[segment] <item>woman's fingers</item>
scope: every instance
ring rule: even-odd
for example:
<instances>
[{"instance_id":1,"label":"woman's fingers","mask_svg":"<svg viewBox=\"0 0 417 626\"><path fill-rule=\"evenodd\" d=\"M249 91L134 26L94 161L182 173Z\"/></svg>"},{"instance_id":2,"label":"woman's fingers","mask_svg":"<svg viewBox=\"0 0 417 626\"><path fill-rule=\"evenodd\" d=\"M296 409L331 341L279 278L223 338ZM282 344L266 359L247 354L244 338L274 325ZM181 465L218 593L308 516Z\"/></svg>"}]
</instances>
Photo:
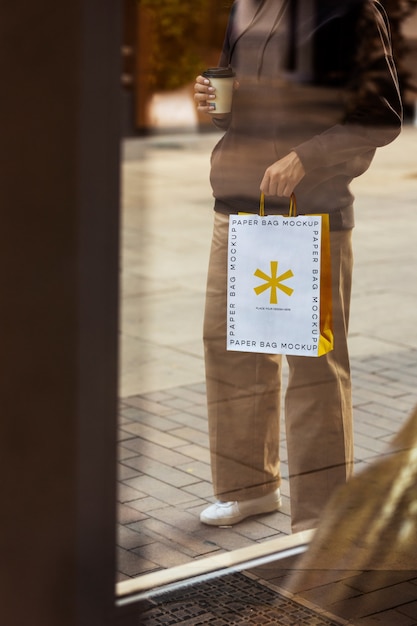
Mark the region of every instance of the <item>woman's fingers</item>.
<instances>
[{"instance_id":1,"label":"woman's fingers","mask_svg":"<svg viewBox=\"0 0 417 626\"><path fill-rule=\"evenodd\" d=\"M287 156L272 164L266 171L260 186L261 191L267 195L271 196L290 197L295 188L305 175L305 170L298 156L295 152L291 152Z\"/></svg>"},{"instance_id":2,"label":"woman's fingers","mask_svg":"<svg viewBox=\"0 0 417 626\"><path fill-rule=\"evenodd\" d=\"M195 83L194 88L194 99L197 105L197 109L202 112L208 112L215 107L211 105L211 101L214 101L215 97L215 89L211 86L210 81L206 78L202 76L198 76Z\"/></svg>"}]
</instances>

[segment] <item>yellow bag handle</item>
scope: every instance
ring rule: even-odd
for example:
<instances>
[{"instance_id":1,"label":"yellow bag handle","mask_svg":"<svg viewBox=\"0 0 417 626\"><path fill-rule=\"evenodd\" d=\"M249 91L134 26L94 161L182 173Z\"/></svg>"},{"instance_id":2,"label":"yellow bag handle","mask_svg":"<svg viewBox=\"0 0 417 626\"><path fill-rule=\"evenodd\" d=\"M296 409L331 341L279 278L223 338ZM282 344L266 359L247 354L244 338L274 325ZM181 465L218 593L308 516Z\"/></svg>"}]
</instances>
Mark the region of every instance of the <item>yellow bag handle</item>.
<instances>
[{"instance_id":1,"label":"yellow bag handle","mask_svg":"<svg viewBox=\"0 0 417 626\"><path fill-rule=\"evenodd\" d=\"M290 197L289 212L289 217L295 217L297 214L297 207L296 198L294 193L292 193ZM265 217L265 197L263 192L261 192L260 199L260 211L259 213L261 217Z\"/></svg>"},{"instance_id":2,"label":"yellow bag handle","mask_svg":"<svg viewBox=\"0 0 417 626\"><path fill-rule=\"evenodd\" d=\"M297 216L297 208L296 197L294 193L292 193L290 197L289 216L289 217L293 217Z\"/></svg>"},{"instance_id":3,"label":"yellow bag handle","mask_svg":"<svg viewBox=\"0 0 417 626\"><path fill-rule=\"evenodd\" d=\"M266 216L265 215L265 197L263 192L261 192L260 199L260 208L259 215L262 217Z\"/></svg>"}]
</instances>

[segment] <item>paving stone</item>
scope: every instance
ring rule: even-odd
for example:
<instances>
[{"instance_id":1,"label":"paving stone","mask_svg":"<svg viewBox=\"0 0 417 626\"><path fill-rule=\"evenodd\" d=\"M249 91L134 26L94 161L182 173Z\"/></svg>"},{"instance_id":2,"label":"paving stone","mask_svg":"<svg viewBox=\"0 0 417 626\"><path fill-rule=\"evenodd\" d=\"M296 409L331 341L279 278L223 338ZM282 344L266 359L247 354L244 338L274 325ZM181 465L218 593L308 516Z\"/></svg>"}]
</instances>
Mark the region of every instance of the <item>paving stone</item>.
<instances>
[{"instance_id":1,"label":"paving stone","mask_svg":"<svg viewBox=\"0 0 417 626\"><path fill-rule=\"evenodd\" d=\"M281 437L280 444L280 449L279 447L280 452L281 472L283 475L283 470L287 465L288 459L287 448L284 440Z\"/></svg>"},{"instance_id":2,"label":"paving stone","mask_svg":"<svg viewBox=\"0 0 417 626\"><path fill-rule=\"evenodd\" d=\"M206 405L193 405L192 410L192 415L193 415L202 419L207 423L208 414ZM191 412L191 409L189 409L185 412Z\"/></svg>"},{"instance_id":3,"label":"paving stone","mask_svg":"<svg viewBox=\"0 0 417 626\"><path fill-rule=\"evenodd\" d=\"M365 460L368 462L372 462L376 460L380 457L380 454L376 453L375 451L364 448L356 444L355 443L354 450L355 461L360 460Z\"/></svg>"},{"instance_id":4,"label":"paving stone","mask_svg":"<svg viewBox=\"0 0 417 626\"><path fill-rule=\"evenodd\" d=\"M176 447L176 451L189 457L206 463L210 463L210 454L208 448L205 446L200 446L193 444L186 444L177 448Z\"/></svg>"},{"instance_id":5,"label":"paving stone","mask_svg":"<svg viewBox=\"0 0 417 626\"><path fill-rule=\"evenodd\" d=\"M416 626L416 620L402 614L400 610L389 610L391 611L386 611L355 620L355 626Z\"/></svg>"},{"instance_id":6,"label":"paving stone","mask_svg":"<svg viewBox=\"0 0 417 626\"><path fill-rule=\"evenodd\" d=\"M188 389L197 393L200 393L204 395L206 394L206 386L204 382L200 382L202 383L197 383L193 385L188 385L187 388Z\"/></svg>"},{"instance_id":7,"label":"paving stone","mask_svg":"<svg viewBox=\"0 0 417 626\"><path fill-rule=\"evenodd\" d=\"M213 489L211 484L204 481L199 482L191 485L186 486L183 491L187 491L189 494L202 498L212 497L213 493Z\"/></svg>"},{"instance_id":8,"label":"paving stone","mask_svg":"<svg viewBox=\"0 0 417 626\"><path fill-rule=\"evenodd\" d=\"M176 507L164 507L164 508L153 510L149 516L156 520L158 520L176 529L180 529L182 533L186 536L193 533L197 533L201 530L202 526L195 514L193 514L182 508Z\"/></svg>"},{"instance_id":9,"label":"paving stone","mask_svg":"<svg viewBox=\"0 0 417 626\"><path fill-rule=\"evenodd\" d=\"M124 417L119 414L119 418L118 423L119 421L119 427L123 426L125 424L130 422L131 420L125 417Z\"/></svg>"},{"instance_id":10,"label":"paving stone","mask_svg":"<svg viewBox=\"0 0 417 626\"><path fill-rule=\"evenodd\" d=\"M361 394L367 391L378 394L382 403L385 397L394 399L401 398L404 394L404 392L395 386L394 382L375 375L370 376L372 377L366 376L362 376L360 381L361 389L359 393Z\"/></svg>"},{"instance_id":11,"label":"paving stone","mask_svg":"<svg viewBox=\"0 0 417 626\"><path fill-rule=\"evenodd\" d=\"M193 460L185 464L177 466L177 468L183 471L191 474L199 479L209 482L211 481L211 470L210 465L202 462Z\"/></svg>"},{"instance_id":12,"label":"paving stone","mask_svg":"<svg viewBox=\"0 0 417 626\"><path fill-rule=\"evenodd\" d=\"M177 391L178 390L174 389L172 394L168 391L156 391L149 393L141 394L141 397L151 402L161 404L166 400L169 400L176 396Z\"/></svg>"},{"instance_id":13,"label":"paving stone","mask_svg":"<svg viewBox=\"0 0 417 626\"><path fill-rule=\"evenodd\" d=\"M354 416L354 427L355 435L360 434L367 435L368 437L372 437L376 439L381 439L384 437L392 437L393 431L392 429L388 430L382 427L378 424L371 424L371 423L362 421L361 417L364 415L358 413L360 412L355 409Z\"/></svg>"},{"instance_id":14,"label":"paving stone","mask_svg":"<svg viewBox=\"0 0 417 626\"><path fill-rule=\"evenodd\" d=\"M313 602L313 604L320 606L326 605L322 599L332 597L345 601L351 598L355 598L358 596L358 592L342 582L338 581L327 583L326 582L328 576L323 571L323 584L311 590L304 591L300 594L302 598Z\"/></svg>"},{"instance_id":15,"label":"paving stone","mask_svg":"<svg viewBox=\"0 0 417 626\"><path fill-rule=\"evenodd\" d=\"M375 608L371 607L378 607L378 611L384 611L398 608L399 605L408 603L415 600L415 587L406 582L400 584L391 586L362 595L355 597L351 597L348 602L337 602L326 608L334 613L342 616L347 619L365 617L375 612Z\"/></svg>"},{"instance_id":16,"label":"paving stone","mask_svg":"<svg viewBox=\"0 0 417 626\"><path fill-rule=\"evenodd\" d=\"M132 396L124 399L125 405L131 407L133 406L153 414L161 416L166 416L170 415L173 411L173 409L160 403L149 400L142 396Z\"/></svg>"},{"instance_id":17,"label":"paving stone","mask_svg":"<svg viewBox=\"0 0 417 626\"><path fill-rule=\"evenodd\" d=\"M135 437L123 443L126 449L130 449L131 453L129 459L135 458L140 455L157 460L163 459L168 465L175 466L193 461L193 457L182 454L176 450L169 449L156 443L143 439L139 437ZM129 464L129 460L125 460L125 464Z\"/></svg>"},{"instance_id":18,"label":"paving stone","mask_svg":"<svg viewBox=\"0 0 417 626\"><path fill-rule=\"evenodd\" d=\"M346 579L346 584L355 590L365 594L385 587L387 583L387 578L389 578L390 584L411 583L415 582L417 579L417 571L402 570L394 571L390 571L388 576L387 571L381 570L382 571L364 572L360 573L351 578Z\"/></svg>"},{"instance_id":19,"label":"paving stone","mask_svg":"<svg viewBox=\"0 0 417 626\"><path fill-rule=\"evenodd\" d=\"M127 459L136 456L137 453L135 451L128 448L123 445L118 445L117 450L117 457L119 462ZM125 442L122 443L125 444ZM127 440L130 441L132 440Z\"/></svg>"},{"instance_id":20,"label":"paving stone","mask_svg":"<svg viewBox=\"0 0 417 626\"><path fill-rule=\"evenodd\" d=\"M193 402L191 400L184 398L180 397L176 397L171 399L164 402L164 406L170 407L174 409L181 410L183 410L189 408L193 406Z\"/></svg>"},{"instance_id":21,"label":"paving stone","mask_svg":"<svg viewBox=\"0 0 417 626\"><path fill-rule=\"evenodd\" d=\"M154 510L162 507L160 506L164 506L164 503L157 499L151 496L143 496L145 497L134 500L128 502L129 506L147 515ZM168 506L165 502L165 506L169 507Z\"/></svg>"},{"instance_id":22,"label":"paving stone","mask_svg":"<svg viewBox=\"0 0 417 626\"><path fill-rule=\"evenodd\" d=\"M145 496L145 494L138 490L125 484L119 482L117 485L117 496L118 502L124 503L136 500L140 498Z\"/></svg>"},{"instance_id":23,"label":"paving stone","mask_svg":"<svg viewBox=\"0 0 417 626\"><path fill-rule=\"evenodd\" d=\"M131 434L124 429L125 426L129 426L133 423L129 420L125 420L123 424L120 424L120 426L118 430L117 439L117 443L122 443L127 440L131 438Z\"/></svg>"},{"instance_id":24,"label":"paving stone","mask_svg":"<svg viewBox=\"0 0 417 626\"><path fill-rule=\"evenodd\" d=\"M190 387L178 387L173 390L173 395L178 398L188 401L190 405L196 406L201 405L206 406L205 385L203 392L199 392L189 388Z\"/></svg>"},{"instance_id":25,"label":"paving stone","mask_svg":"<svg viewBox=\"0 0 417 626\"><path fill-rule=\"evenodd\" d=\"M235 532L231 527L222 527L218 528L216 527L204 526L199 533L201 538L202 536L205 541L209 541L213 545L228 551L242 548L253 545L253 540L245 536Z\"/></svg>"},{"instance_id":26,"label":"paving stone","mask_svg":"<svg viewBox=\"0 0 417 626\"><path fill-rule=\"evenodd\" d=\"M174 506L191 500L192 496L185 490L174 487L162 481L146 475L127 480L124 484L140 492L144 493L161 501ZM187 488L192 488L192 486L188 486Z\"/></svg>"},{"instance_id":27,"label":"paving stone","mask_svg":"<svg viewBox=\"0 0 417 626\"><path fill-rule=\"evenodd\" d=\"M398 609L402 614L407 616L411 618L416 622L417 622L417 600L406 604L401 607L401 609Z\"/></svg>"},{"instance_id":28,"label":"paving stone","mask_svg":"<svg viewBox=\"0 0 417 626\"><path fill-rule=\"evenodd\" d=\"M130 426L136 422L146 425L163 432L168 431L176 427L177 427L177 423L171 419L171 415L169 418L156 415L143 411L138 411L135 417L130 419L129 422L124 424L123 428L126 430L126 426Z\"/></svg>"},{"instance_id":29,"label":"paving stone","mask_svg":"<svg viewBox=\"0 0 417 626\"><path fill-rule=\"evenodd\" d=\"M127 406L126 406L119 412L120 418L120 423L123 423L122 424L127 421L134 421L140 418L144 413L142 410L135 407Z\"/></svg>"},{"instance_id":30,"label":"paving stone","mask_svg":"<svg viewBox=\"0 0 417 626\"><path fill-rule=\"evenodd\" d=\"M284 468L281 468L282 473L282 476L280 488L281 495L286 497L289 498L290 492L289 487L288 472L288 468L286 472L284 477L284 473L282 470Z\"/></svg>"},{"instance_id":31,"label":"paving stone","mask_svg":"<svg viewBox=\"0 0 417 626\"><path fill-rule=\"evenodd\" d=\"M379 454L383 454L387 452L387 446L385 442L358 432L356 430L354 441L355 448L363 448L375 452Z\"/></svg>"},{"instance_id":32,"label":"paving stone","mask_svg":"<svg viewBox=\"0 0 417 626\"><path fill-rule=\"evenodd\" d=\"M203 446L207 448L208 444L208 436L207 432L202 432L198 430L186 426L179 428L175 429L170 433L177 437L197 445Z\"/></svg>"},{"instance_id":33,"label":"paving stone","mask_svg":"<svg viewBox=\"0 0 417 626\"><path fill-rule=\"evenodd\" d=\"M119 524L126 525L138 521L145 519L148 516L143 512L139 511L127 505L119 503L117 507L117 517Z\"/></svg>"},{"instance_id":34,"label":"paving stone","mask_svg":"<svg viewBox=\"0 0 417 626\"><path fill-rule=\"evenodd\" d=\"M409 403L402 398L391 398L387 396L381 399L381 395L373 391L364 389L360 389L353 393L354 398L359 395L362 399L362 402L358 401L362 406L365 401L368 404L373 404L378 408L377 415L384 414L384 412L389 412L389 415L394 415L399 412L408 412L409 408Z\"/></svg>"},{"instance_id":35,"label":"paving stone","mask_svg":"<svg viewBox=\"0 0 417 626\"><path fill-rule=\"evenodd\" d=\"M288 535L292 533L291 526L290 505L288 500L279 511L273 515L262 518L262 523L274 529L277 534Z\"/></svg>"},{"instance_id":36,"label":"paving stone","mask_svg":"<svg viewBox=\"0 0 417 626\"><path fill-rule=\"evenodd\" d=\"M177 436L173 436L172 434L164 433L156 429L143 424L136 423L128 426L124 426L124 430L133 435L158 444L159 445L169 448L173 448L178 447L187 443L186 439L181 439Z\"/></svg>"},{"instance_id":37,"label":"paving stone","mask_svg":"<svg viewBox=\"0 0 417 626\"><path fill-rule=\"evenodd\" d=\"M405 350L390 353L389 359L384 359L379 356L374 355L362 361L369 367L372 366L381 371L387 370L388 360L391 371L395 372L401 369L401 374L409 367L415 367L417 358L417 350L403 349ZM398 379L400 379L402 375L398 374Z\"/></svg>"},{"instance_id":38,"label":"paving stone","mask_svg":"<svg viewBox=\"0 0 417 626\"><path fill-rule=\"evenodd\" d=\"M158 542L148 544L140 548L140 556L142 558L147 562L153 563L165 569L179 565L189 563L190 557L182 551L173 549L165 544ZM133 554L139 554L132 550Z\"/></svg>"},{"instance_id":39,"label":"paving stone","mask_svg":"<svg viewBox=\"0 0 417 626\"><path fill-rule=\"evenodd\" d=\"M357 474L368 469L369 468L371 464L370 462L365 460L360 460L362 461L355 460L354 467L354 474L358 475Z\"/></svg>"},{"instance_id":40,"label":"paving stone","mask_svg":"<svg viewBox=\"0 0 417 626\"><path fill-rule=\"evenodd\" d=\"M215 501L214 496L211 501L207 499L200 499L192 504L192 506L188 506L188 504L183 508L197 520L199 521L200 514L207 506ZM200 524L200 529L204 527L204 529L206 525Z\"/></svg>"},{"instance_id":41,"label":"paving stone","mask_svg":"<svg viewBox=\"0 0 417 626\"><path fill-rule=\"evenodd\" d=\"M129 576L118 571L119 572L116 572L115 582L117 583L131 580L131 576Z\"/></svg>"},{"instance_id":42,"label":"paving stone","mask_svg":"<svg viewBox=\"0 0 417 626\"><path fill-rule=\"evenodd\" d=\"M132 524L128 528L140 535L145 536L149 535L155 540L181 551L193 558L204 554L208 554L218 549L197 535L195 531L199 530L200 524L197 520L194 520L194 529L187 534L182 527L177 527L163 521L151 517L146 520Z\"/></svg>"},{"instance_id":43,"label":"paving stone","mask_svg":"<svg viewBox=\"0 0 417 626\"><path fill-rule=\"evenodd\" d=\"M194 516L198 516L203 507L207 505L207 501L200 498L195 498L195 499L183 505L183 509L181 510L188 512ZM213 502L214 500L214 495L212 500ZM196 512L197 510L198 508L198 513Z\"/></svg>"},{"instance_id":44,"label":"paving stone","mask_svg":"<svg viewBox=\"0 0 417 626\"><path fill-rule=\"evenodd\" d=\"M200 431L207 435L208 430L206 417L203 418L197 415L196 416L195 407L191 407L190 410L185 410L171 415L170 420L175 423L175 427L178 428L180 424L181 426L190 427Z\"/></svg>"},{"instance_id":45,"label":"paving stone","mask_svg":"<svg viewBox=\"0 0 417 626\"><path fill-rule=\"evenodd\" d=\"M397 433L408 418L408 414L402 415L398 414L395 416L385 417L368 412L363 409L363 417L364 423L369 423L372 425L376 424L378 426L385 429L390 430L393 434Z\"/></svg>"},{"instance_id":46,"label":"paving stone","mask_svg":"<svg viewBox=\"0 0 417 626\"><path fill-rule=\"evenodd\" d=\"M161 569L159 565L151 561L146 559L132 551L123 549L119 547L116 550L117 567L119 572L129 577L133 577Z\"/></svg>"},{"instance_id":47,"label":"paving stone","mask_svg":"<svg viewBox=\"0 0 417 626\"><path fill-rule=\"evenodd\" d=\"M184 487L200 481L199 477L195 476L191 473L187 471L182 471L173 467L150 458L146 456L141 456L129 460L130 468L135 468L135 470L131 469L132 476L127 476L123 479L126 484L126 479L140 475L147 475L155 478L175 487Z\"/></svg>"},{"instance_id":48,"label":"paving stone","mask_svg":"<svg viewBox=\"0 0 417 626\"><path fill-rule=\"evenodd\" d=\"M382 369L384 370L370 371L368 367L361 373L360 384L366 387L366 384L370 384L371 387L376 386L380 389L382 385L389 387L398 380L398 376L391 370L387 368Z\"/></svg>"},{"instance_id":49,"label":"paving stone","mask_svg":"<svg viewBox=\"0 0 417 626\"><path fill-rule=\"evenodd\" d=\"M269 539L277 535L277 531L273 528L263 523L263 520L274 517L277 513L272 513L264 515L258 517L254 517L243 521L236 526L236 532L245 537L255 542L262 540Z\"/></svg>"},{"instance_id":50,"label":"paving stone","mask_svg":"<svg viewBox=\"0 0 417 626\"><path fill-rule=\"evenodd\" d=\"M119 463L117 469L117 477L119 481L121 481L137 476L142 472L138 471L132 467L130 467L121 463Z\"/></svg>"},{"instance_id":51,"label":"paving stone","mask_svg":"<svg viewBox=\"0 0 417 626\"><path fill-rule=\"evenodd\" d=\"M148 535L141 534L135 530L134 526L117 525L116 545L124 549L129 550L134 550L134 549L147 544L155 540ZM136 524L140 524L142 522L136 522Z\"/></svg>"}]
</instances>

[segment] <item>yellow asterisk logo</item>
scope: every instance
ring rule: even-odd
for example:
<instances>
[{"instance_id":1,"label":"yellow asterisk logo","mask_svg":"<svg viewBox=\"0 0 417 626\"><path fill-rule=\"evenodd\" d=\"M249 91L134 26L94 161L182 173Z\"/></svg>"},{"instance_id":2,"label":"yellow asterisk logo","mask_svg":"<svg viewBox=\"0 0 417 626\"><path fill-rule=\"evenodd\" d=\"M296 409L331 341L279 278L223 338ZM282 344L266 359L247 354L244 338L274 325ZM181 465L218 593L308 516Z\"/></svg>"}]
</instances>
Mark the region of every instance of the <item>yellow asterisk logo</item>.
<instances>
[{"instance_id":1,"label":"yellow asterisk logo","mask_svg":"<svg viewBox=\"0 0 417 626\"><path fill-rule=\"evenodd\" d=\"M265 281L265 284L259 286L254 288L255 293L259 295L268 289L271 289L270 304L277 304L278 301L277 296L277 289L281 290L289 296L291 296L294 290L286 285L282 284L282 281L286 280L294 276L293 272L289 270L277 277L278 267L278 261L270 261L271 275L269 276L259 269L255 271L254 275L259 278Z\"/></svg>"}]
</instances>

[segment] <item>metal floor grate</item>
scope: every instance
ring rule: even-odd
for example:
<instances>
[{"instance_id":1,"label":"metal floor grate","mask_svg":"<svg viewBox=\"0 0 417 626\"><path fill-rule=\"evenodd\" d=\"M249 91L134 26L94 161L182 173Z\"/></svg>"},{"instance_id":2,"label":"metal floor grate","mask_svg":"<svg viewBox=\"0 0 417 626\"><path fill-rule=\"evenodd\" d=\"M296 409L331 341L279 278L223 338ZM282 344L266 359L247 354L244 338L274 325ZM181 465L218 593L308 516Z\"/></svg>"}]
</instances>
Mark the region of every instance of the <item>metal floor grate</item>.
<instances>
[{"instance_id":1,"label":"metal floor grate","mask_svg":"<svg viewBox=\"0 0 417 626\"><path fill-rule=\"evenodd\" d=\"M339 626L340 623L335 622L294 601L287 598L272 590L261 583L239 573L230 575L203 582L177 591L165 593L151 600L147 600L141 618L141 624L148 626L169 626L173 625L192 626L206 625L215 626L226 626L232 624L266 626Z\"/></svg>"}]
</instances>

